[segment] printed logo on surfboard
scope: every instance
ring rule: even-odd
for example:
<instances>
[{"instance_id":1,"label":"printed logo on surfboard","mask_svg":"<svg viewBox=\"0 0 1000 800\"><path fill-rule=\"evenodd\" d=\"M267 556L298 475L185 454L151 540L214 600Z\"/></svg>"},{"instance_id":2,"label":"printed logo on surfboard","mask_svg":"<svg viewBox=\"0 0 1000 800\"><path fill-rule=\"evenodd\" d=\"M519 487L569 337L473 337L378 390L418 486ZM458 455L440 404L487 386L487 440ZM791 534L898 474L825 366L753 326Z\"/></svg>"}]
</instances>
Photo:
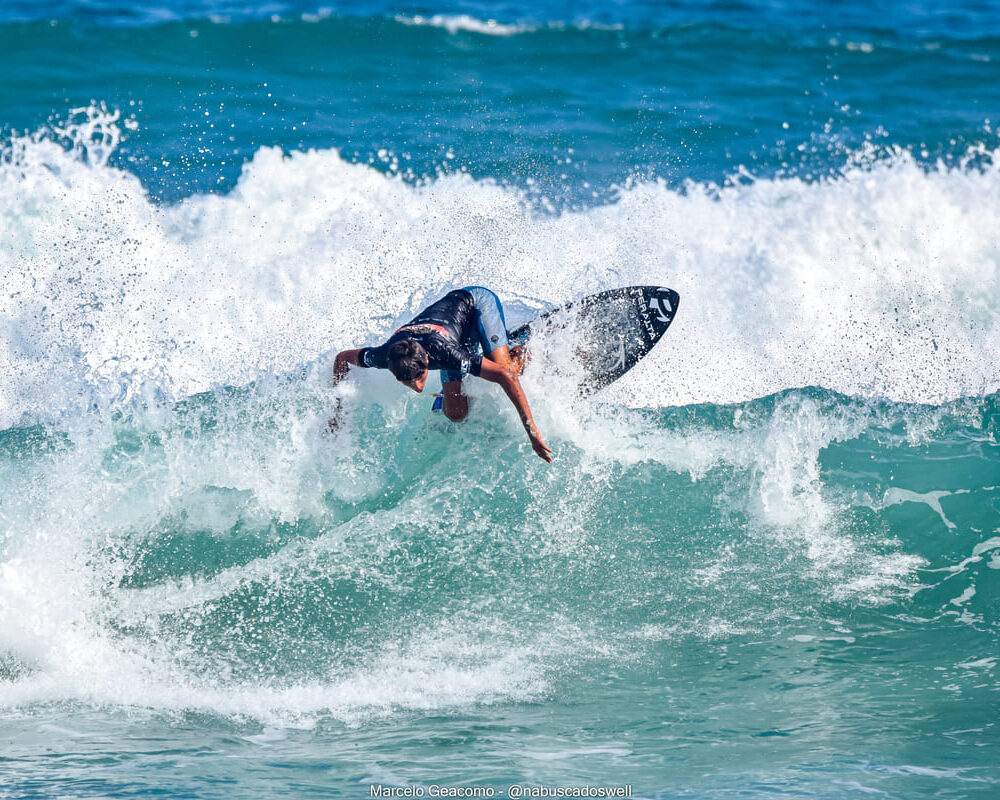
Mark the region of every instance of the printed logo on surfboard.
<instances>
[{"instance_id":1,"label":"printed logo on surfboard","mask_svg":"<svg viewBox=\"0 0 1000 800\"><path fill-rule=\"evenodd\" d=\"M658 320L664 324L670 324L675 311L670 302L669 296L657 295L649 299L649 307L656 315Z\"/></svg>"},{"instance_id":2,"label":"printed logo on surfboard","mask_svg":"<svg viewBox=\"0 0 1000 800\"><path fill-rule=\"evenodd\" d=\"M663 331L670 323L676 311L676 306L673 299L671 290L663 288L656 288L654 293L649 292L650 287L630 287L630 293L633 298L640 322L650 345L658 340Z\"/></svg>"}]
</instances>

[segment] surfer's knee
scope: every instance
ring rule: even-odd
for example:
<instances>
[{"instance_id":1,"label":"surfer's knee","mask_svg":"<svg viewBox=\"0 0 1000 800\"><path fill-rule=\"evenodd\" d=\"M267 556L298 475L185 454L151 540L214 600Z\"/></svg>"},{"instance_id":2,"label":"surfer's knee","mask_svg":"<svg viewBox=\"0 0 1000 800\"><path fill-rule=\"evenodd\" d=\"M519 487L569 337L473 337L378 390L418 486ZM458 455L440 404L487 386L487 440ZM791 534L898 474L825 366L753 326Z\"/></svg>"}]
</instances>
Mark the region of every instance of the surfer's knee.
<instances>
[{"instance_id":1,"label":"surfer's knee","mask_svg":"<svg viewBox=\"0 0 1000 800\"><path fill-rule=\"evenodd\" d=\"M455 422L462 420L467 416L469 409L468 398L461 392L461 384L450 383L445 385L444 389L443 406L443 412L448 419Z\"/></svg>"}]
</instances>

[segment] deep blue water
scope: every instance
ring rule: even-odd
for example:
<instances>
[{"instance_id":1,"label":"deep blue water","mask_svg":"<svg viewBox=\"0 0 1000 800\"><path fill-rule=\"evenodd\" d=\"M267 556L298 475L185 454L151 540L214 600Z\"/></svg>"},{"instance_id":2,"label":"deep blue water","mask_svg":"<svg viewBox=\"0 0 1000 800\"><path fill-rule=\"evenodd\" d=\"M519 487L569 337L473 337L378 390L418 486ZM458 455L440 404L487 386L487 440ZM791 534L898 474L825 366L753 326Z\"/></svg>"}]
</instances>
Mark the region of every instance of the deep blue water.
<instances>
[{"instance_id":1,"label":"deep blue water","mask_svg":"<svg viewBox=\"0 0 1000 800\"><path fill-rule=\"evenodd\" d=\"M399 169L420 178L456 168L523 187L530 179L549 199L606 200L611 188L631 178L722 182L742 166L757 174L827 175L866 142L910 148L924 161L964 156L972 144L996 145L997 80L993 80L1000 44L1000 14L994 9L912 8L909 4L843 5L829 16L797 4L689 3L632 7L484 7L474 4L443 8L272 5L184 4L175 7L35 3L8 8L2 32L6 126L32 130L96 99L135 117L140 127L118 149L112 161L137 175L156 197L175 200L191 193L231 189L245 163L260 146L336 149L353 161L389 166L381 152L399 160Z\"/></svg>"},{"instance_id":2,"label":"deep blue water","mask_svg":"<svg viewBox=\"0 0 1000 800\"><path fill-rule=\"evenodd\" d=\"M369 785L472 787L626 785L640 798L991 798L1000 796L997 659L1000 642L1000 301L1000 4L895 2L449 3L7 2L0 6L0 775L0 798L370 796ZM512 326L544 308L607 287L650 283L676 288L682 307L665 340L624 379L581 404L563 375L573 357L556 346L538 355L523 379L538 424L557 456L551 467L535 459L505 398L473 380L471 419L453 426L384 374L365 372L333 391L328 378L338 349L375 343L446 289L475 283L496 289ZM324 431L338 397L346 418L336 436Z\"/></svg>"}]
</instances>

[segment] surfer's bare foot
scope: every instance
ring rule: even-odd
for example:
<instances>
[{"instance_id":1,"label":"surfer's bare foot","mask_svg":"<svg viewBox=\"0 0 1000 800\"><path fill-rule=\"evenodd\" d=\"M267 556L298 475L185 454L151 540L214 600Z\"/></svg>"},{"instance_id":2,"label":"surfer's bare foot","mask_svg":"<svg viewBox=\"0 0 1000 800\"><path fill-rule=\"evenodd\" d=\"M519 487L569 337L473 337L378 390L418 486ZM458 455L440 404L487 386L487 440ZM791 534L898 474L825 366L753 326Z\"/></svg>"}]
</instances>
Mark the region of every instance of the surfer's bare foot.
<instances>
[{"instance_id":1,"label":"surfer's bare foot","mask_svg":"<svg viewBox=\"0 0 1000 800\"><path fill-rule=\"evenodd\" d=\"M527 348L523 344L509 349L509 353L510 359L518 374L522 374L530 358Z\"/></svg>"}]
</instances>

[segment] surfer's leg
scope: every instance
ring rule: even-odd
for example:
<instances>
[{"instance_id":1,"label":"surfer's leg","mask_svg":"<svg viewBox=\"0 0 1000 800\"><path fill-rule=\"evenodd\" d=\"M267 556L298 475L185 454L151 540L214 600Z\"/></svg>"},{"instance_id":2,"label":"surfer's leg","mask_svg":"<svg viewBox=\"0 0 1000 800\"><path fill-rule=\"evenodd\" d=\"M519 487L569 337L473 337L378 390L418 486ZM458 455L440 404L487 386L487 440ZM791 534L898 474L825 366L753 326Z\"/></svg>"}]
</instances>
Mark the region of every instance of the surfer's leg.
<instances>
[{"instance_id":1,"label":"surfer's leg","mask_svg":"<svg viewBox=\"0 0 1000 800\"><path fill-rule=\"evenodd\" d=\"M526 350L522 347L515 347L512 352L509 348L509 341L502 304L496 294L485 287L464 287L473 297L477 312L477 332L482 351L489 359L511 371L520 374L523 370L526 359Z\"/></svg>"},{"instance_id":2,"label":"surfer's leg","mask_svg":"<svg viewBox=\"0 0 1000 800\"><path fill-rule=\"evenodd\" d=\"M462 420L467 416L469 409L468 400L462 391L462 381L460 379L443 382L443 410L445 415L452 421L456 422Z\"/></svg>"},{"instance_id":3,"label":"surfer's leg","mask_svg":"<svg viewBox=\"0 0 1000 800\"><path fill-rule=\"evenodd\" d=\"M464 287L472 296L475 304L477 315L477 332L484 353L489 355L498 348L507 348L509 342L503 308L497 295L490 290L483 287Z\"/></svg>"}]
</instances>

